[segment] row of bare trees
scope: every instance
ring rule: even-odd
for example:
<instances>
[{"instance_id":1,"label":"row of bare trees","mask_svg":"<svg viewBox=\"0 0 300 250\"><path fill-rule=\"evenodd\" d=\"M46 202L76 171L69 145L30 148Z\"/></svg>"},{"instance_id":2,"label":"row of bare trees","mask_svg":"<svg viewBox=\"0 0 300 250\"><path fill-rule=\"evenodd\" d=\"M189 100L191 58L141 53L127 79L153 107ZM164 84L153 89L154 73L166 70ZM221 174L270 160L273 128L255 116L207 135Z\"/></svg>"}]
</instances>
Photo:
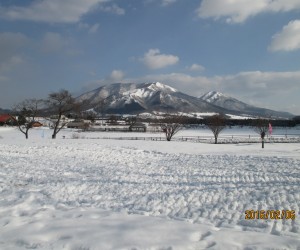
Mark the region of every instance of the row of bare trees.
<instances>
[{"instance_id":1,"label":"row of bare trees","mask_svg":"<svg viewBox=\"0 0 300 250\"><path fill-rule=\"evenodd\" d=\"M184 116L172 115L167 115L166 117L161 119L160 122L160 126L162 130L165 134L167 141L171 141L172 137L184 127L186 119ZM222 130L226 127L225 118L223 115L215 115L206 119L207 127L211 130L214 135L215 140L215 144L217 144L217 140L219 135Z\"/></svg>"},{"instance_id":2,"label":"row of bare trees","mask_svg":"<svg viewBox=\"0 0 300 250\"><path fill-rule=\"evenodd\" d=\"M161 125L160 125L162 130L165 134L167 141L171 141L172 137L183 128L185 122L185 118L181 116L175 116L177 115L171 116L169 114L169 116L163 119L161 119ZM226 119L224 115L220 114L216 115L214 115L206 119L206 125L212 132L214 136L215 142L215 144L217 144L219 135L226 127ZM252 125L254 129L254 131L260 135L262 142L262 148L264 148L264 142L265 136L267 133L269 129L269 121L265 119L259 118L261 119L257 119L253 120L253 124Z\"/></svg>"}]
</instances>

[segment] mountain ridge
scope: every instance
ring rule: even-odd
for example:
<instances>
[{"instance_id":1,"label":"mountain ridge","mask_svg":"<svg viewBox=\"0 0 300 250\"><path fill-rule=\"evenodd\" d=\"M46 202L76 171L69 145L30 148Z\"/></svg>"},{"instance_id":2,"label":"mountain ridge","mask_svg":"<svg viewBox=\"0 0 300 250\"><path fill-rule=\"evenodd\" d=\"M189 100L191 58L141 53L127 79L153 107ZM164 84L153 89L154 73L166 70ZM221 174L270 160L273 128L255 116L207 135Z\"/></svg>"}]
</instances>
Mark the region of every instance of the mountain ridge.
<instances>
[{"instance_id":1,"label":"mountain ridge","mask_svg":"<svg viewBox=\"0 0 300 250\"><path fill-rule=\"evenodd\" d=\"M89 108L100 109L107 113L130 114L136 113L157 111L166 112L204 113L220 113L232 115L240 115L254 117L265 117L290 118L294 116L287 112L276 111L268 109L256 107L243 102L219 92L211 91L199 97L191 96L163 83L157 82L153 82L151 83L114 83L109 85L105 85L83 94L76 98L81 101L86 100L89 104Z\"/></svg>"},{"instance_id":2,"label":"mountain ridge","mask_svg":"<svg viewBox=\"0 0 300 250\"><path fill-rule=\"evenodd\" d=\"M246 114L252 114L256 116L262 116L266 117L274 115L287 116L292 116L294 115L288 113L288 112L279 111L275 111L270 109L263 108L252 105L250 105L237 99L216 91L211 91L201 96L200 99L204 100L212 104L228 109L235 111L243 112Z\"/></svg>"}]
</instances>

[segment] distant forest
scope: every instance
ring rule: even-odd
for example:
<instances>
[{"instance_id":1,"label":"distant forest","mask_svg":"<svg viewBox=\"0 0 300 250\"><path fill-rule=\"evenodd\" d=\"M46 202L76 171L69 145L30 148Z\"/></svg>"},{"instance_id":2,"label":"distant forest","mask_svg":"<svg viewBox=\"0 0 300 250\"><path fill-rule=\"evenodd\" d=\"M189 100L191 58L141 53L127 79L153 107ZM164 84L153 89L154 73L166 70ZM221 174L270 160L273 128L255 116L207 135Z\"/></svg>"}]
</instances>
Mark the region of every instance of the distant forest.
<instances>
[{"instance_id":1,"label":"distant forest","mask_svg":"<svg viewBox=\"0 0 300 250\"><path fill-rule=\"evenodd\" d=\"M290 119L275 119L277 120L270 119L269 121L273 127L293 127L299 125L300 125L300 116L295 116L294 118ZM253 126L257 121L257 119L252 119L248 118L250 119L225 119L225 122L226 126ZM202 119L189 117L185 117L184 122L185 124L202 125L207 125L207 119ZM154 123L155 121L154 119L150 118L148 119L138 119L142 122L147 122ZM264 120L268 120L269 119L263 118Z\"/></svg>"},{"instance_id":2,"label":"distant forest","mask_svg":"<svg viewBox=\"0 0 300 250\"><path fill-rule=\"evenodd\" d=\"M300 125L300 116L296 116L291 119L269 119L269 121L272 125L274 127L293 127L299 125ZM253 124L258 120L254 119L233 119L225 118L225 122L226 126L253 126ZM199 125L207 125L207 119L202 119L195 117L184 117L184 124ZM154 123L158 121L157 120L153 118L142 118L137 116L139 121L142 122ZM3 114L9 114L16 115L11 110L3 109L0 108L0 115ZM90 119L89 115L84 115L81 117L75 116L71 114L67 115L68 118L81 118L89 120ZM118 120L123 120L122 116L114 115L110 115L113 116ZM6 123L1 122L0 121L0 126L6 125L4 124ZM11 124L6 124L7 125L17 125L13 123L9 123ZM263 118L264 120L268 120L267 118ZM95 117L92 118L95 119Z\"/></svg>"}]
</instances>

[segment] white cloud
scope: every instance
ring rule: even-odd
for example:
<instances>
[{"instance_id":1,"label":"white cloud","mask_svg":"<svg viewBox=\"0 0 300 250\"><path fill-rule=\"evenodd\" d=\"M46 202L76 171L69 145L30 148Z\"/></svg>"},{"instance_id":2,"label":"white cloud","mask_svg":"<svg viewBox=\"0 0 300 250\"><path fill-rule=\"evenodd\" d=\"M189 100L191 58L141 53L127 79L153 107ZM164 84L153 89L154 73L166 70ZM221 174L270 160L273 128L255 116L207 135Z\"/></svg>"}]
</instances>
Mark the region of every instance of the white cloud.
<instances>
[{"instance_id":1,"label":"white cloud","mask_svg":"<svg viewBox=\"0 0 300 250\"><path fill-rule=\"evenodd\" d=\"M267 72L256 71L252 72L242 72L238 74L218 77L214 79L222 92L226 92L244 101L253 105L260 106L277 110L288 111L298 115L300 110L292 109L290 103L296 104L299 108L300 102L300 84L299 86L300 78L300 71L288 72Z\"/></svg>"},{"instance_id":2,"label":"white cloud","mask_svg":"<svg viewBox=\"0 0 300 250\"><path fill-rule=\"evenodd\" d=\"M160 54L160 50L158 49L150 49L149 51L145 53L143 58L140 60L150 69L158 69L166 67L178 63L179 59L179 57L172 55Z\"/></svg>"},{"instance_id":3,"label":"white cloud","mask_svg":"<svg viewBox=\"0 0 300 250\"><path fill-rule=\"evenodd\" d=\"M253 71L249 72L242 72L235 75L229 75L215 78L216 81L222 89L230 89L232 92L241 93L248 95L253 95L262 94L265 96L271 95L275 95L287 93L300 88L299 84L296 83L300 81L300 71L288 72L270 72ZM284 85L282 84L284 81Z\"/></svg>"},{"instance_id":4,"label":"white cloud","mask_svg":"<svg viewBox=\"0 0 300 250\"><path fill-rule=\"evenodd\" d=\"M125 10L117 5L118 4L113 4L110 6L101 7L101 10L119 15L123 15L125 14Z\"/></svg>"},{"instance_id":5,"label":"white cloud","mask_svg":"<svg viewBox=\"0 0 300 250\"><path fill-rule=\"evenodd\" d=\"M201 65L197 64L192 64L189 68L188 66L188 70L193 71L204 71L205 69L205 67Z\"/></svg>"},{"instance_id":6,"label":"white cloud","mask_svg":"<svg viewBox=\"0 0 300 250\"><path fill-rule=\"evenodd\" d=\"M82 16L86 14L99 4L110 0L63 0L65 1L57 0L41 0L39 1L35 0L28 6L20 6L0 7L0 16L7 19L14 20L24 20L39 21L55 23L71 23L78 22Z\"/></svg>"},{"instance_id":7,"label":"white cloud","mask_svg":"<svg viewBox=\"0 0 300 250\"><path fill-rule=\"evenodd\" d=\"M124 74L125 75L123 71L119 70L113 70L110 75L109 80L112 80L113 82L120 81L124 78Z\"/></svg>"},{"instance_id":8,"label":"white cloud","mask_svg":"<svg viewBox=\"0 0 300 250\"><path fill-rule=\"evenodd\" d=\"M300 49L300 20L295 20L290 22L285 26L283 28L279 33L275 34L272 38L272 42L270 46L269 45L269 50L274 51L291 51L295 50Z\"/></svg>"},{"instance_id":9,"label":"white cloud","mask_svg":"<svg viewBox=\"0 0 300 250\"><path fill-rule=\"evenodd\" d=\"M300 10L300 0L203 0L200 6L197 11L198 16L202 18L214 18L216 19L225 18L228 23L241 23L248 19L249 17L257 15L264 12L286 12L294 10Z\"/></svg>"}]
</instances>

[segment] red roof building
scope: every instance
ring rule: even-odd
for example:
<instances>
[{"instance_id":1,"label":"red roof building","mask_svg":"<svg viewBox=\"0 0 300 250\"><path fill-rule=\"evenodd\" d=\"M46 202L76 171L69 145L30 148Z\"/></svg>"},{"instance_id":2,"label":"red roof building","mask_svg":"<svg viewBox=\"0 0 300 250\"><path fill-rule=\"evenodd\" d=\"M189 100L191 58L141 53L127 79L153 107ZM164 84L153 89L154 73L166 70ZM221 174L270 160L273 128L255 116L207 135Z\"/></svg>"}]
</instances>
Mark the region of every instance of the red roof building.
<instances>
[{"instance_id":1,"label":"red roof building","mask_svg":"<svg viewBox=\"0 0 300 250\"><path fill-rule=\"evenodd\" d=\"M4 115L0 115L0 123L8 123L16 120L14 117L8 114L2 114Z\"/></svg>"}]
</instances>

